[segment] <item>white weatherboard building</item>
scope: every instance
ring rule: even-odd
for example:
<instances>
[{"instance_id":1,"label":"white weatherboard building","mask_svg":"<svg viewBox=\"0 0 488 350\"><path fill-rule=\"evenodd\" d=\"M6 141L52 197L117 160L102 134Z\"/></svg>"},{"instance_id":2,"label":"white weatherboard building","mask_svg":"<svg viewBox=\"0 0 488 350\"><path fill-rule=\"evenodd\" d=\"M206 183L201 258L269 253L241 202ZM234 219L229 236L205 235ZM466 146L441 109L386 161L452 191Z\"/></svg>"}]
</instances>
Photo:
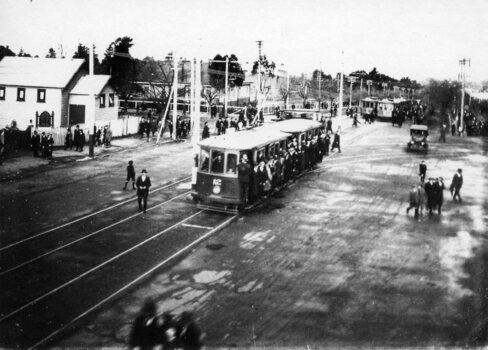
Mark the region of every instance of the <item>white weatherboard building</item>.
<instances>
[{"instance_id":1,"label":"white weatherboard building","mask_svg":"<svg viewBox=\"0 0 488 350\"><path fill-rule=\"evenodd\" d=\"M67 127L78 125L88 132L89 127L108 125L112 123L119 124L118 117L118 97L113 88L109 83L110 75L88 75L82 68L85 59L65 59L18 57L4 57L0 62L0 128L11 125L14 120L20 130L25 130L30 124L40 131L53 133L56 144L63 144ZM89 113L94 107L94 113Z\"/></svg>"}]
</instances>

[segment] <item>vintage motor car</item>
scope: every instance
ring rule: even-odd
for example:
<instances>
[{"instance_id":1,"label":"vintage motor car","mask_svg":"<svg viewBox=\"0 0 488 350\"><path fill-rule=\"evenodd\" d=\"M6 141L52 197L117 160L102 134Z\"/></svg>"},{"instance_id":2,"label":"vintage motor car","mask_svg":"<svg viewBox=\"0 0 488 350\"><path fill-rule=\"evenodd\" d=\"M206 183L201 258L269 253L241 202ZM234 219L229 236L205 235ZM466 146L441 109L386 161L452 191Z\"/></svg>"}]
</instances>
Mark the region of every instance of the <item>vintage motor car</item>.
<instances>
[{"instance_id":1,"label":"vintage motor car","mask_svg":"<svg viewBox=\"0 0 488 350\"><path fill-rule=\"evenodd\" d=\"M428 148L428 127L425 125L417 125L415 124L410 126L410 139L407 145L407 152L412 150L423 151L427 152Z\"/></svg>"}]
</instances>

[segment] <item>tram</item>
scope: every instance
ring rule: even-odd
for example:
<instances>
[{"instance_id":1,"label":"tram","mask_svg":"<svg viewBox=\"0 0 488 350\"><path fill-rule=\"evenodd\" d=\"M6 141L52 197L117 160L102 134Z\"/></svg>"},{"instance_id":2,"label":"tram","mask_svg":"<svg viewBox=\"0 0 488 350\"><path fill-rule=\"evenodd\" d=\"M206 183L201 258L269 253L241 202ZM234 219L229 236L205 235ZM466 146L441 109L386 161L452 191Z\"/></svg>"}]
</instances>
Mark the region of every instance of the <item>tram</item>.
<instances>
[{"instance_id":1,"label":"tram","mask_svg":"<svg viewBox=\"0 0 488 350\"><path fill-rule=\"evenodd\" d=\"M378 119L379 118L388 119L392 118L393 110L400 107L400 106L409 102L408 100L401 98L387 98L381 99L373 97L368 97L361 100L360 112L362 116L368 116L373 115L376 109Z\"/></svg>"},{"instance_id":2,"label":"tram","mask_svg":"<svg viewBox=\"0 0 488 350\"><path fill-rule=\"evenodd\" d=\"M258 200L257 189L254 185L253 170L251 174L248 199L240 198L241 190L238 178L237 166L243 155L247 156L251 169L258 165L260 160L279 156L282 151L286 151L291 146L293 139L299 145L306 140L320 135L324 130L323 123L311 120L295 119L290 119L243 131L212 137L199 142L198 166L192 194L197 203L197 208L214 211L236 213L247 205Z\"/></svg>"}]
</instances>

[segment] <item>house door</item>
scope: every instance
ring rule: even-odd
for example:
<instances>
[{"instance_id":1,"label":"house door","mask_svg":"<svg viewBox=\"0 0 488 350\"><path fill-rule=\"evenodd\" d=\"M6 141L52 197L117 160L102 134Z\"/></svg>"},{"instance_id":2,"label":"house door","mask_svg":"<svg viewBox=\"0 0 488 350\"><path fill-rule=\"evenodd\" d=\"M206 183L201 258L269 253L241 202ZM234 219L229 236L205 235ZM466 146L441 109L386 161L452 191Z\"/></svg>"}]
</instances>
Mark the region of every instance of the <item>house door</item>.
<instances>
[{"instance_id":1,"label":"house door","mask_svg":"<svg viewBox=\"0 0 488 350\"><path fill-rule=\"evenodd\" d=\"M75 105L71 104L69 106L68 126L79 124L84 124L85 122L85 105Z\"/></svg>"}]
</instances>

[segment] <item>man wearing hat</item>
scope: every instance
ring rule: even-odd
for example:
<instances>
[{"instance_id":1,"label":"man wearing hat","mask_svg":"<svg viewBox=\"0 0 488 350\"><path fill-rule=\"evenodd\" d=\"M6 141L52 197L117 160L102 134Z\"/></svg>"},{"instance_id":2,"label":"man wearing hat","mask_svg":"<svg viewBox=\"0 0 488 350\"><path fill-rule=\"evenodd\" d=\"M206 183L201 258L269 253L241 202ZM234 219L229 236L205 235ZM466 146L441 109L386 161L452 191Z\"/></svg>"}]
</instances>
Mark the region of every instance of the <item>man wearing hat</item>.
<instances>
[{"instance_id":1,"label":"man wearing hat","mask_svg":"<svg viewBox=\"0 0 488 350\"><path fill-rule=\"evenodd\" d=\"M462 202L462 199L460 195L460 190L463 184L463 180L462 169L458 169L456 173L453 177L451 182L450 191L454 201L457 197L460 202Z\"/></svg>"},{"instance_id":2,"label":"man wearing hat","mask_svg":"<svg viewBox=\"0 0 488 350\"><path fill-rule=\"evenodd\" d=\"M427 197L427 205L429 212L430 216L431 214L432 216L433 210L437 205L436 201L437 197L436 188L434 184L434 178L430 177L424 187Z\"/></svg>"},{"instance_id":3,"label":"man wearing hat","mask_svg":"<svg viewBox=\"0 0 488 350\"><path fill-rule=\"evenodd\" d=\"M141 174L142 175L138 177L136 182L139 210L144 212L145 214L147 207L147 201L149 190L151 183L150 179L147 175L147 170L143 169ZM142 200L143 202L143 207L141 204Z\"/></svg>"},{"instance_id":4,"label":"man wearing hat","mask_svg":"<svg viewBox=\"0 0 488 350\"><path fill-rule=\"evenodd\" d=\"M249 188L251 172L251 167L248 163L248 158L245 154L241 156L241 161L237 167L238 173L238 177L240 192L240 196L242 203L246 204L248 200Z\"/></svg>"}]
</instances>

